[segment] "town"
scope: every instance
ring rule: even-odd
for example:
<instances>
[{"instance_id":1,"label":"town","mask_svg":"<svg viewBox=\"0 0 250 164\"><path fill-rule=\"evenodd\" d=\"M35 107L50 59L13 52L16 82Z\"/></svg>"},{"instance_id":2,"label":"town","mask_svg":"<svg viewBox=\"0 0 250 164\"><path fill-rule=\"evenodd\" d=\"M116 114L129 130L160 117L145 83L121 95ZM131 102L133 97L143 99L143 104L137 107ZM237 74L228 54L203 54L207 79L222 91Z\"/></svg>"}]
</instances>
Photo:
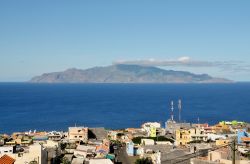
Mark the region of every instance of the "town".
<instances>
[{"instance_id":1,"label":"town","mask_svg":"<svg viewBox=\"0 0 250 164\"><path fill-rule=\"evenodd\" d=\"M178 105L179 111L179 120L175 122L173 111L173 102L171 102L170 119L166 121L164 126L157 122L147 122L142 124L140 128L131 128L115 130L106 129L102 127L96 128L92 128L80 126L69 127L67 132L62 131L38 132L39 131L16 132L11 135L3 134L0 135L0 164L108 164L117 163L128 164L132 163L139 164L173 164L177 163L186 164L236 164L250 164L250 124L238 121L222 121L214 125L210 125L206 123L187 123L181 121L181 104L180 100Z\"/></svg>"},{"instance_id":2,"label":"town","mask_svg":"<svg viewBox=\"0 0 250 164\"><path fill-rule=\"evenodd\" d=\"M0 136L0 164L53 164L57 163L70 164L81 164L85 163L94 164L131 163L135 163L139 161L148 161L155 164L174 163L208 163L217 164L221 163L230 164L234 158L237 163L244 164L249 162L249 150L250 137L249 133L250 128L249 124L235 121L229 122L224 121L212 126L204 124L177 123L171 120L166 123L166 128L162 128L160 123L154 122L145 123L139 128L129 128L122 130L107 130L103 128L69 127L67 132L59 132L55 131L47 132L31 132L14 133L10 136L4 134Z\"/></svg>"}]
</instances>

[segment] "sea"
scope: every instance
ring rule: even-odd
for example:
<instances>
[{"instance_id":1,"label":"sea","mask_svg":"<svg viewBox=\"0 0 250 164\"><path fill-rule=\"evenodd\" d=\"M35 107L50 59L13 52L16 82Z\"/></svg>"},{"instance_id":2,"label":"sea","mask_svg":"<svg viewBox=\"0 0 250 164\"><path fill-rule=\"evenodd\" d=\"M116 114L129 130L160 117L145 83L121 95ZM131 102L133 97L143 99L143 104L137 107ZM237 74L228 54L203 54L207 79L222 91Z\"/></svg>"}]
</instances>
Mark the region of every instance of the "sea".
<instances>
[{"instance_id":1,"label":"sea","mask_svg":"<svg viewBox=\"0 0 250 164\"><path fill-rule=\"evenodd\" d=\"M53 130L62 131L66 131L69 126L105 127L107 129L120 129L130 127L139 127L146 122L159 122L164 126L165 122L170 118L171 110L171 101L174 101L174 119L179 122L178 100L182 99L181 122L202 123L214 124L224 120L227 121L236 120L250 122L250 83L214 84L44 84L22 83L0 83L0 133L5 133L9 134L13 132L34 130L39 131L49 131Z\"/></svg>"}]
</instances>

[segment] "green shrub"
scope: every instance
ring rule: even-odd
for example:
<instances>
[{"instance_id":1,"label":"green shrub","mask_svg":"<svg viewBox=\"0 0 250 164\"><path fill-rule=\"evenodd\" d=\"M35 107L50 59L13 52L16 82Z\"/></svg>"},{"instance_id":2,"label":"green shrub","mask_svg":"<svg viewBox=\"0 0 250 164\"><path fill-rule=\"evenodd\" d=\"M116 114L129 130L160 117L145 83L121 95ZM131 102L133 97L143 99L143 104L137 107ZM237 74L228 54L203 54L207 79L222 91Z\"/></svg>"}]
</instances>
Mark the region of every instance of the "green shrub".
<instances>
[{"instance_id":1,"label":"green shrub","mask_svg":"<svg viewBox=\"0 0 250 164\"><path fill-rule=\"evenodd\" d=\"M136 164L153 164L152 160L149 158L140 158L142 159L137 159L135 163Z\"/></svg>"}]
</instances>

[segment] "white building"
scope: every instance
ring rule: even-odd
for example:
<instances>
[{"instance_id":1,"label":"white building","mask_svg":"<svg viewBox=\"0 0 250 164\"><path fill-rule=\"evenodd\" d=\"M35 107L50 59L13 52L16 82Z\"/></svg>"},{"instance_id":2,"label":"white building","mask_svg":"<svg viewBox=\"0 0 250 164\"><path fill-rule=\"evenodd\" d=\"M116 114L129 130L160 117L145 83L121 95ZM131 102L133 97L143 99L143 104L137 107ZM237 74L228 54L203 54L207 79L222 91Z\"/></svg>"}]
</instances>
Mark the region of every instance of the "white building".
<instances>
[{"instance_id":1,"label":"white building","mask_svg":"<svg viewBox=\"0 0 250 164\"><path fill-rule=\"evenodd\" d=\"M154 145L155 143L156 142L152 139L141 139L141 145Z\"/></svg>"},{"instance_id":2,"label":"white building","mask_svg":"<svg viewBox=\"0 0 250 164\"><path fill-rule=\"evenodd\" d=\"M0 157L4 155L5 153L6 155L13 154L14 153L14 149L13 146L2 146L4 147L0 147Z\"/></svg>"},{"instance_id":3,"label":"white building","mask_svg":"<svg viewBox=\"0 0 250 164\"><path fill-rule=\"evenodd\" d=\"M147 134L147 136L150 136L152 128L159 129L161 128L161 124L157 122L149 122L142 124L142 127L141 125L143 132L144 130Z\"/></svg>"},{"instance_id":4,"label":"white building","mask_svg":"<svg viewBox=\"0 0 250 164\"><path fill-rule=\"evenodd\" d=\"M223 135L211 134L207 134L208 140L217 141L215 140L221 139L225 139L227 138Z\"/></svg>"},{"instance_id":5,"label":"white building","mask_svg":"<svg viewBox=\"0 0 250 164\"><path fill-rule=\"evenodd\" d=\"M14 147L0 147L2 152L3 151L4 151L2 155L1 153L0 156L6 154L15 159L15 164L23 164L28 163L32 161L35 161L40 164L47 164L47 151L41 146L43 145L37 144L32 144L34 145L30 145L24 152L14 153L13 150L11 153L11 149ZM8 151L10 152L7 152Z\"/></svg>"}]
</instances>

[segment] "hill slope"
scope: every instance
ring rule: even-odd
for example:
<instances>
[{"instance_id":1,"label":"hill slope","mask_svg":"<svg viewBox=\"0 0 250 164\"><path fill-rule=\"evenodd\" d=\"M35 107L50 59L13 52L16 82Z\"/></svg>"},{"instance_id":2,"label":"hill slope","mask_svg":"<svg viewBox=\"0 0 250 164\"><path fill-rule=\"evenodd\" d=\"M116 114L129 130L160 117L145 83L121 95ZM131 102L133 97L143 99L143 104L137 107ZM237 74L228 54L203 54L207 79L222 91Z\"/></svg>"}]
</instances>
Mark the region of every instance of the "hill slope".
<instances>
[{"instance_id":1,"label":"hill slope","mask_svg":"<svg viewBox=\"0 0 250 164\"><path fill-rule=\"evenodd\" d=\"M210 76L206 74L194 74L189 72L181 71L166 70L155 67L142 66L136 65L128 65L118 64L120 65L115 65L104 67L96 67L84 70L76 69L69 69L65 71L61 72L46 73L41 75L42 76L37 76L31 79L30 82L37 83L227 83L232 81L226 79L220 78L215 78Z\"/></svg>"}]
</instances>

